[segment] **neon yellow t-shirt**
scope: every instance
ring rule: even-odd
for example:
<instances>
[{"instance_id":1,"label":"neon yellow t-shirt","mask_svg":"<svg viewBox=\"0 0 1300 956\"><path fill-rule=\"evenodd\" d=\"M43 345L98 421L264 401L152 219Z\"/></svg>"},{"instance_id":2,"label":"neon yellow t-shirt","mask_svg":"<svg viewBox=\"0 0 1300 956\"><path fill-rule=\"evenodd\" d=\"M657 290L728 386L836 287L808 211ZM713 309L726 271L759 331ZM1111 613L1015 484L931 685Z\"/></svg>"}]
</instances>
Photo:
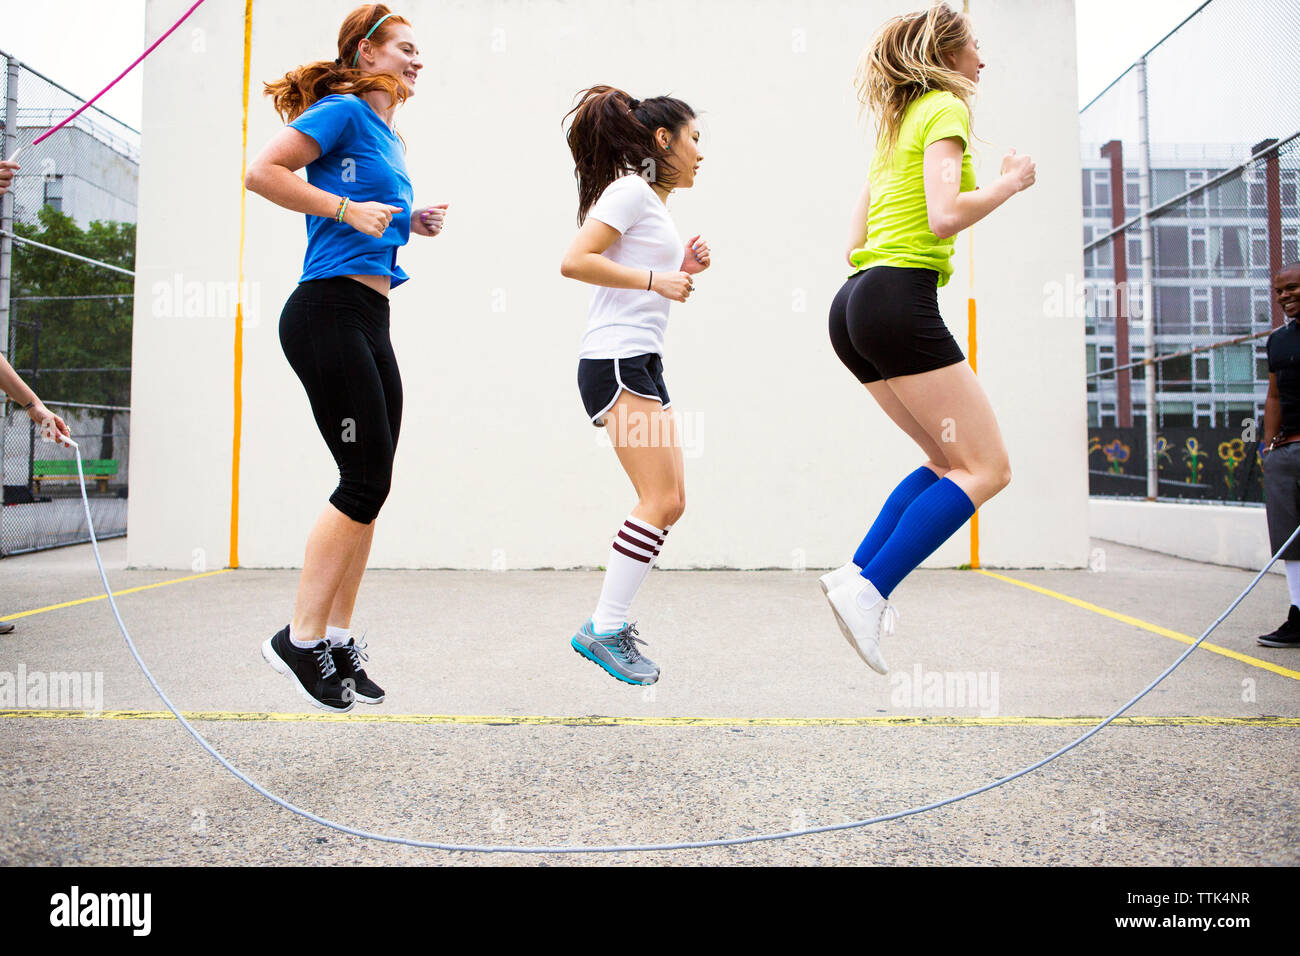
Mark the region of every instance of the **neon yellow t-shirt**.
<instances>
[{"instance_id":1,"label":"neon yellow t-shirt","mask_svg":"<svg viewBox=\"0 0 1300 956\"><path fill-rule=\"evenodd\" d=\"M964 103L950 92L935 90L922 95L905 112L895 149L886 164L878 148L870 170L870 204L865 245L853 251L850 260L855 267L850 276L875 265L932 269L939 273L938 285L945 285L952 273L951 258L954 238L940 239L933 234L929 225L923 175L924 150L933 142L953 136L962 140L963 148L959 191L964 192L976 189L970 146L969 113Z\"/></svg>"}]
</instances>

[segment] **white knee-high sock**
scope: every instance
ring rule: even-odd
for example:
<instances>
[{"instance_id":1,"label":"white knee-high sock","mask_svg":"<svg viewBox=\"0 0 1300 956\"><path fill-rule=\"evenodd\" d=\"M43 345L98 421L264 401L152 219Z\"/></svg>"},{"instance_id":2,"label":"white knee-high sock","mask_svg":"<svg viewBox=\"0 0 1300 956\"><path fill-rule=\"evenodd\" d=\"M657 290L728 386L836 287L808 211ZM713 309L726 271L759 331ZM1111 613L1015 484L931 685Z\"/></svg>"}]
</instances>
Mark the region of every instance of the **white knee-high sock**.
<instances>
[{"instance_id":1,"label":"white knee-high sock","mask_svg":"<svg viewBox=\"0 0 1300 956\"><path fill-rule=\"evenodd\" d=\"M598 633L610 633L620 628L625 621L632 601L649 572L663 544L668 529L660 529L641 519L629 515L617 533L612 543L599 602L592 616L593 628Z\"/></svg>"},{"instance_id":2,"label":"white knee-high sock","mask_svg":"<svg viewBox=\"0 0 1300 956\"><path fill-rule=\"evenodd\" d=\"M1285 569L1290 595L1290 601L1293 606L1300 607L1300 561L1284 560Z\"/></svg>"}]
</instances>

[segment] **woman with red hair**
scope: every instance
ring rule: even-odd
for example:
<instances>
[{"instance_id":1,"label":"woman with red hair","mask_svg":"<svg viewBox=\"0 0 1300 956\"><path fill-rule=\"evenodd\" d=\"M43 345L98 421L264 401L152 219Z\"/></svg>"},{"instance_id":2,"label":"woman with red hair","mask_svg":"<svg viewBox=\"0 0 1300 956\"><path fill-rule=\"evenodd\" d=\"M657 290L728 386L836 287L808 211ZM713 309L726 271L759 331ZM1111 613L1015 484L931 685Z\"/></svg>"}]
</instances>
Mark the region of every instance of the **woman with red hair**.
<instances>
[{"instance_id":1,"label":"woman with red hair","mask_svg":"<svg viewBox=\"0 0 1300 956\"><path fill-rule=\"evenodd\" d=\"M292 621L263 644L262 656L315 706L334 713L350 711L355 700L379 704L385 693L361 668L368 655L350 634L351 618L373 538L375 521L389 491L402 410L402 384L389 336L389 291L409 279L397 263L397 251L413 233L434 237L441 232L447 204L415 210L403 143L392 124L397 107L415 93L422 62L411 24L379 3L354 9L339 30L337 59L302 66L264 88L287 125L249 166L245 186L280 206L306 215L308 241L301 280L282 311L279 331L283 352L304 386L317 424L339 468L339 484L309 534ZM295 173L306 166L306 183Z\"/></svg>"}]
</instances>

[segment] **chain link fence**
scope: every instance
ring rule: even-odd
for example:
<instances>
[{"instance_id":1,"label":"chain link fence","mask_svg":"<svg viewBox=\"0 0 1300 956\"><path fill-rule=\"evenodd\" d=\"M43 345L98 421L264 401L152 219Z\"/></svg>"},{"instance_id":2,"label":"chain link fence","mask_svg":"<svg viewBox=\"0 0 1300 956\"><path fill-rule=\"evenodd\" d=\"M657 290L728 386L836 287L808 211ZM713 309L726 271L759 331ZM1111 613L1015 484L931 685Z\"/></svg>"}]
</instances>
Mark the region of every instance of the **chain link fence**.
<instances>
[{"instance_id":1,"label":"chain link fence","mask_svg":"<svg viewBox=\"0 0 1300 956\"><path fill-rule=\"evenodd\" d=\"M94 106L36 146L34 140L77 110L85 101L53 80L0 51L4 157L21 148L18 173L0 208L0 350L48 408L65 419L82 450L96 530L104 538L126 532L132 305L139 133ZM25 412L6 402L0 412L0 557L89 540L71 450L42 440Z\"/></svg>"},{"instance_id":2,"label":"chain link fence","mask_svg":"<svg viewBox=\"0 0 1300 956\"><path fill-rule=\"evenodd\" d=\"M4 488L4 505L0 512L0 557L89 540L73 451L65 446L41 439L37 428L24 411L8 403L3 430L3 446L0 465ZM48 407L67 422L73 439L80 446L92 517L99 539L126 534L130 415L129 408L47 402Z\"/></svg>"},{"instance_id":3,"label":"chain link fence","mask_svg":"<svg viewBox=\"0 0 1300 956\"><path fill-rule=\"evenodd\" d=\"M1210 0L1081 111L1085 281L1081 284L1086 319L1090 490L1095 495L1262 502L1258 452L1268 380L1265 345L1268 334L1285 321L1271 294L1271 274L1300 258L1300 74L1295 68L1294 47L1300 32L1300 4L1292 0Z\"/></svg>"}]
</instances>

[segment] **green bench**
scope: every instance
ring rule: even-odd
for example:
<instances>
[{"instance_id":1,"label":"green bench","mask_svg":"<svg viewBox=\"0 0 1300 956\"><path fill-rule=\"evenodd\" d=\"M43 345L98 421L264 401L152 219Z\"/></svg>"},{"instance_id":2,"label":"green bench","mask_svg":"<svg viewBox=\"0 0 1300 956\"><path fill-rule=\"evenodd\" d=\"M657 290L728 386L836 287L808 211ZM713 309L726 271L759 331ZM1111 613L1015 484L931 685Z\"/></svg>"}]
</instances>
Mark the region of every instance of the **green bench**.
<instances>
[{"instance_id":1,"label":"green bench","mask_svg":"<svg viewBox=\"0 0 1300 956\"><path fill-rule=\"evenodd\" d=\"M63 460L34 460L32 466L32 480L35 493L40 493L41 482L56 481L77 481L76 460ZM97 460L83 460L83 470L87 479L96 481L100 493L107 494L109 481L118 475L119 459L99 459Z\"/></svg>"}]
</instances>

